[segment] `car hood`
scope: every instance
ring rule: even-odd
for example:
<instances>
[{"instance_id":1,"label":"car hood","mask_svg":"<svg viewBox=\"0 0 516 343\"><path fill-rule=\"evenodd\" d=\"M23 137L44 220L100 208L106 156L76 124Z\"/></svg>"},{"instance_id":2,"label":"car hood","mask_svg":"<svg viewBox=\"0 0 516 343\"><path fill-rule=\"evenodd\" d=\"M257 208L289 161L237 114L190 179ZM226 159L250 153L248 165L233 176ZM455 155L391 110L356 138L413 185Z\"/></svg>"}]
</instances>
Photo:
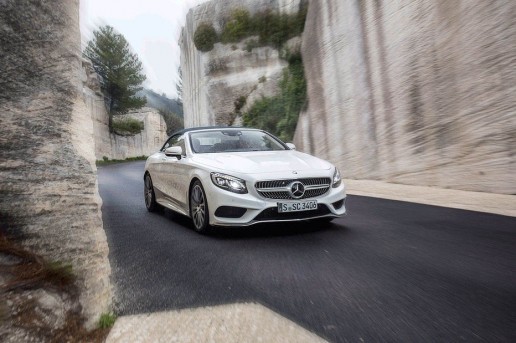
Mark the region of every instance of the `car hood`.
<instances>
[{"instance_id":1,"label":"car hood","mask_svg":"<svg viewBox=\"0 0 516 343\"><path fill-rule=\"evenodd\" d=\"M224 170L229 172L233 172L249 174L266 173L273 173L291 171L302 171L329 170L333 166L328 162L310 155L296 151L289 150L287 151L243 152L225 153L199 154L194 157L194 161L209 168Z\"/></svg>"}]
</instances>

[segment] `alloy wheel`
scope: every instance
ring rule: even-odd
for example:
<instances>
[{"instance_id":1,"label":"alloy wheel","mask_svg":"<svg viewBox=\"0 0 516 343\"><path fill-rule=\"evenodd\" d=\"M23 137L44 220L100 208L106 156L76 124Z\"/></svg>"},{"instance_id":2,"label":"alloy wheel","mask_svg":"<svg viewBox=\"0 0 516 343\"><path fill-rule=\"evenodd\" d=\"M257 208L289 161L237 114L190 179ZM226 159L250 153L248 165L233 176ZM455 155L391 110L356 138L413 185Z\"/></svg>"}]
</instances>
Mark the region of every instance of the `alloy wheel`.
<instances>
[{"instance_id":1,"label":"alloy wheel","mask_svg":"<svg viewBox=\"0 0 516 343\"><path fill-rule=\"evenodd\" d=\"M207 203L204 191L201 184L197 181L194 185L191 192L190 201L191 214L194 227L196 231L203 232L207 229L208 225L207 207Z\"/></svg>"},{"instance_id":2,"label":"alloy wheel","mask_svg":"<svg viewBox=\"0 0 516 343\"><path fill-rule=\"evenodd\" d=\"M144 195L145 203L146 207L149 212L153 212L157 210L158 209L158 205L155 199L155 196L152 181L150 175L146 174L144 181Z\"/></svg>"}]
</instances>

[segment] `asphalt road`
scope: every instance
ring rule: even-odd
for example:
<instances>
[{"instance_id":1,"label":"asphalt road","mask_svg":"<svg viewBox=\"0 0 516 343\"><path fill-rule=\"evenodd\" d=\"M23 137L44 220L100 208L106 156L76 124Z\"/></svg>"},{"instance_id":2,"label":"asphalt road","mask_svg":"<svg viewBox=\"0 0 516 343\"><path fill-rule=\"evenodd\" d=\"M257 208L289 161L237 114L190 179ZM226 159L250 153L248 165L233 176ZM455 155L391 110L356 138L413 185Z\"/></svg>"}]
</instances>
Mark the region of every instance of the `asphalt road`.
<instances>
[{"instance_id":1,"label":"asphalt road","mask_svg":"<svg viewBox=\"0 0 516 343\"><path fill-rule=\"evenodd\" d=\"M240 302L260 303L326 339L335 342L423 342L485 341L494 342L516 342L516 218L367 197L349 196L347 204L349 215L325 227L316 227L309 223L259 226L237 229L220 229L218 234L209 237L197 234L191 229L189 220L169 211L159 214L147 213L143 198L143 161L99 167L99 185L103 202L102 213L110 250L110 258L117 295L117 308L121 315Z\"/></svg>"}]
</instances>

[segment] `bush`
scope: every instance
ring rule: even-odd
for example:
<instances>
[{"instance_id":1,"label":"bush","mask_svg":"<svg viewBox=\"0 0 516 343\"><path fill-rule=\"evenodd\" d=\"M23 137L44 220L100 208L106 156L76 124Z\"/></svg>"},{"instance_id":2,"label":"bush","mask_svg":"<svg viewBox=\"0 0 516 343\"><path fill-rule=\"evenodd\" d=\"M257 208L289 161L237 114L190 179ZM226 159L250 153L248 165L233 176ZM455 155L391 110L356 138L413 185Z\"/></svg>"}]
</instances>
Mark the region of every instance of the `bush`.
<instances>
[{"instance_id":1,"label":"bush","mask_svg":"<svg viewBox=\"0 0 516 343\"><path fill-rule=\"evenodd\" d=\"M144 124L143 122L133 118L114 118L113 123L113 130L115 134L122 135L132 135L139 134L144 128Z\"/></svg>"},{"instance_id":2,"label":"bush","mask_svg":"<svg viewBox=\"0 0 516 343\"><path fill-rule=\"evenodd\" d=\"M194 43L197 49L204 52L210 51L213 49L214 45L218 40L218 36L214 28L211 24L205 23L201 23L197 28L194 34Z\"/></svg>"},{"instance_id":3,"label":"bush","mask_svg":"<svg viewBox=\"0 0 516 343\"><path fill-rule=\"evenodd\" d=\"M251 32L251 20L250 15L248 11L244 9L235 9L231 14L230 20L226 22L223 28L221 35L221 42L223 43L238 42L249 35Z\"/></svg>"}]
</instances>

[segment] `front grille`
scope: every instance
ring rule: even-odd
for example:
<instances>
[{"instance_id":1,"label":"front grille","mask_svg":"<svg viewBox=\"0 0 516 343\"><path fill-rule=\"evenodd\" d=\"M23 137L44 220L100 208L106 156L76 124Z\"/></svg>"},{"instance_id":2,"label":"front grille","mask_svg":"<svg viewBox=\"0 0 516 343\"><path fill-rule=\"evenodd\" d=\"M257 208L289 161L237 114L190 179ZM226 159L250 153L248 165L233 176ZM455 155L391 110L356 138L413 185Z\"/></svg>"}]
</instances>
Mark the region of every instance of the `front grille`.
<instances>
[{"instance_id":1,"label":"front grille","mask_svg":"<svg viewBox=\"0 0 516 343\"><path fill-rule=\"evenodd\" d=\"M301 199L313 198L325 194L330 188L331 182L331 178L304 178L300 179L279 180L261 181L255 182L255 187L258 193L265 198L279 200L290 200L294 199L290 194L288 186L293 182L298 181L304 184L305 188L305 192Z\"/></svg>"},{"instance_id":2,"label":"front grille","mask_svg":"<svg viewBox=\"0 0 516 343\"><path fill-rule=\"evenodd\" d=\"M315 210L295 212L278 212L277 207L271 207L264 210L253 219L257 221L272 220L282 220L303 219L307 219L321 216L332 213L327 206L323 204L318 204L318 208Z\"/></svg>"}]
</instances>

